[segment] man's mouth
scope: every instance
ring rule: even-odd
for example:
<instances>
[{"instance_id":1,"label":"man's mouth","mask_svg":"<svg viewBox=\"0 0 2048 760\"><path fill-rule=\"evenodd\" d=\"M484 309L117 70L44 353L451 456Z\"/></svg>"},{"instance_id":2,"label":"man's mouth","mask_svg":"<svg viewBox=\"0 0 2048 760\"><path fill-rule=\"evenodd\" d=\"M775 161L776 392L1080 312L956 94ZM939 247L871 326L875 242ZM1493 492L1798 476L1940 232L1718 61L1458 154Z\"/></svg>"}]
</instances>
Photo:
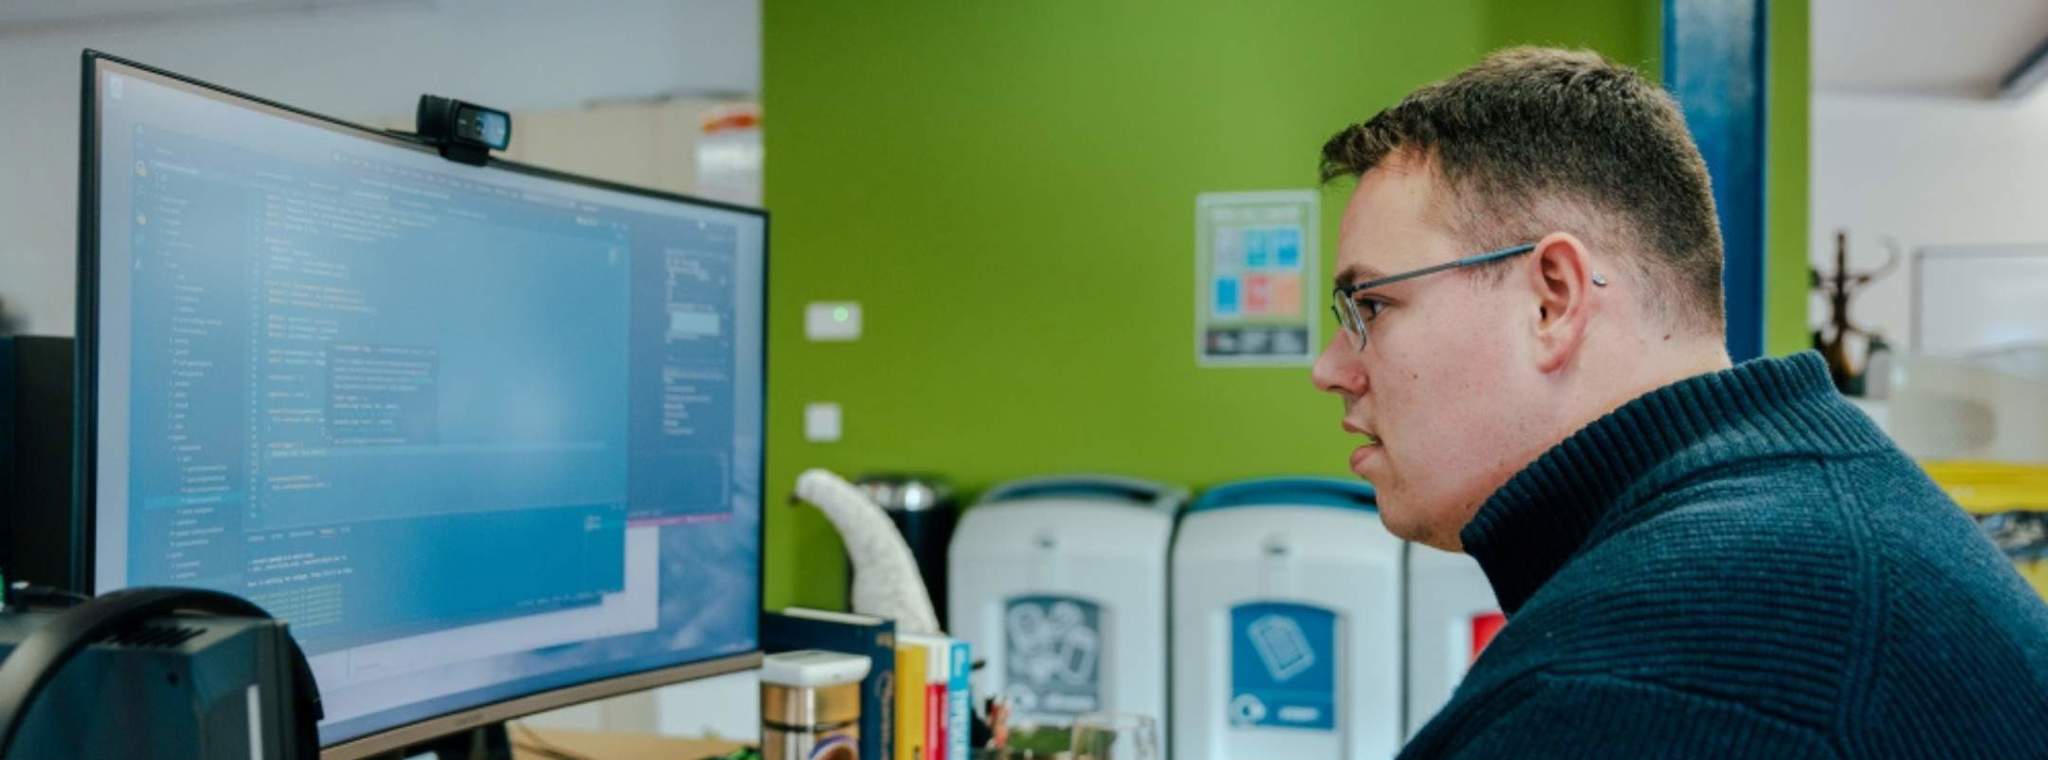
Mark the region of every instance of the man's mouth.
<instances>
[{"instance_id":1,"label":"man's mouth","mask_svg":"<svg viewBox=\"0 0 2048 760\"><path fill-rule=\"evenodd\" d=\"M1368 464L1384 456L1383 441L1374 434L1362 431L1357 431L1364 439L1361 445L1354 449L1351 453L1349 463L1353 472L1362 477L1372 477L1368 471L1373 466Z\"/></svg>"},{"instance_id":2,"label":"man's mouth","mask_svg":"<svg viewBox=\"0 0 2048 760\"><path fill-rule=\"evenodd\" d=\"M1364 446L1380 446L1384 440L1375 432L1364 425L1347 418L1341 422L1341 427L1347 432L1361 436L1364 440Z\"/></svg>"}]
</instances>

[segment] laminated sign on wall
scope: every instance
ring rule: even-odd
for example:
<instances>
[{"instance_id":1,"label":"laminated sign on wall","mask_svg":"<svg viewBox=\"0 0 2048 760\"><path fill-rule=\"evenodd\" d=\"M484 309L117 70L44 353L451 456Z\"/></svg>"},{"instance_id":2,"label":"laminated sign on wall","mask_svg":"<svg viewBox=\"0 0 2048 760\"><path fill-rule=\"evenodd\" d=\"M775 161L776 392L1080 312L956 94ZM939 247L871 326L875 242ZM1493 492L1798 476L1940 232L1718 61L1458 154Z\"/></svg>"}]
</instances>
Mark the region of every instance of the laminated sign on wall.
<instances>
[{"instance_id":1,"label":"laminated sign on wall","mask_svg":"<svg viewBox=\"0 0 2048 760\"><path fill-rule=\"evenodd\" d=\"M1312 362L1317 346L1318 285L1317 281L1319 200L1315 190L1230 193L1203 193L1197 199L1196 264L1196 333L1198 362L1203 365L1298 365Z\"/></svg>"}]
</instances>

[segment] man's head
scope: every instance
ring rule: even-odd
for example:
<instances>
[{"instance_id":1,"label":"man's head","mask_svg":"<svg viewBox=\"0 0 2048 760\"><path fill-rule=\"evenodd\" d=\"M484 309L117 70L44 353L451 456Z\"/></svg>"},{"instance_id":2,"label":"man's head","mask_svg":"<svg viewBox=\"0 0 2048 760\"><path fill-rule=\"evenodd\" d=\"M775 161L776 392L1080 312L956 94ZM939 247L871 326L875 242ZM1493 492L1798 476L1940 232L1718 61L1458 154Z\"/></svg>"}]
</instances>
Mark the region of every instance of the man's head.
<instances>
[{"instance_id":1,"label":"man's head","mask_svg":"<svg viewBox=\"0 0 2048 760\"><path fill-rule=\"evenodd\" d=\"M1729 365L1722 343L1721 244L1706 168L1671 97L1638 74L1587 52L1521 48L1497 52L1466 72L1417 90L1399 104L1337 134L1322 149L1324 179L1358 178L1340 230L1336 284L1345 287L1506 247L1533 244L1532 251L1476 266L1456 268L1353 293L1368 334L1364 348L1348 330L1334 335L1313 368L1315 383L1345 401L1344 428L1378 440L1353 452L1352 469L1379 489L1382 516L1395 534L1443 548L1459 549L1458 533L1489 494L1545 450L1606 411L1664 383Z\"/></svg>"}]
</instances>

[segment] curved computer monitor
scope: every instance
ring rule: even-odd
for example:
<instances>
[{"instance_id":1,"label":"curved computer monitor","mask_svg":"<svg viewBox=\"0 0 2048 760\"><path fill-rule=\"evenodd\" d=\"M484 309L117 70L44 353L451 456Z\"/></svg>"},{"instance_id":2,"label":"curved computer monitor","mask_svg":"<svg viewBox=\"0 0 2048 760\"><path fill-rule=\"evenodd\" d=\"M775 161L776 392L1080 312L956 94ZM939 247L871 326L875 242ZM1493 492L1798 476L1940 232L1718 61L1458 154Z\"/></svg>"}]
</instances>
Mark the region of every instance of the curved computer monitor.
<instances>
[{"instance_id":1,"label":"curved computer monitor","mask_svg":"<svg viewBox=\"0 0 2048 760\"><path fill-rule=\"evenodd\" d=\"M136 585L206 586L246 597L286 620L310 657L327 713L318 730L326 756L357 757L539 710L757 664L760 601L766 217L762 212L496 161L482 168L446 161L415 139L349 124L90 51L85 56L80 225L81 502L92 538L87 582L95 592Z\"/></svg>"}]
</instances>

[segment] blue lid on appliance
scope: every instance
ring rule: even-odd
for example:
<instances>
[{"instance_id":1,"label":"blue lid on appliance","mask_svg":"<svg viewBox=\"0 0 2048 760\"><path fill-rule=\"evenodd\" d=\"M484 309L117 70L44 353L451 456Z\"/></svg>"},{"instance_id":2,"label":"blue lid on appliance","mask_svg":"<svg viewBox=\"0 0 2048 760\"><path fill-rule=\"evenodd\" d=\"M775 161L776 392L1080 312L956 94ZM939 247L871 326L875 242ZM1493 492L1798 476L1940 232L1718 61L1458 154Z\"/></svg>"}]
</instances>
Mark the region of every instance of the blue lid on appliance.
<instances>
[{"instance_id":1,"label":"blue lid on appliance","mask_svg":"<svg viewBox=\"0 0 2048 760\"><path fill-rule=\"evenodd\" d=\"M1371 485L1361 481L1318 477L1273 477L1232 482L1210 489L1188 509L1188 513L1240 507L1277 506L1319 506L1377 513L1376 494Z\"/></svg>"},{"instance_id":2,"label":"blue lid on appliance","mask_svg":"<svg viewBox=\"0 0 2048 760\"><path fill-rule=\"evenodd\" d=\"M1186 492L1180 488L1133 478L1102 475L1064 475L1013 481L993 488L982 497L981 504L1031 499L1067 499L1121 502L1137 506L1175 511L1186 501Z\"/></svg>"}]
</instances>

